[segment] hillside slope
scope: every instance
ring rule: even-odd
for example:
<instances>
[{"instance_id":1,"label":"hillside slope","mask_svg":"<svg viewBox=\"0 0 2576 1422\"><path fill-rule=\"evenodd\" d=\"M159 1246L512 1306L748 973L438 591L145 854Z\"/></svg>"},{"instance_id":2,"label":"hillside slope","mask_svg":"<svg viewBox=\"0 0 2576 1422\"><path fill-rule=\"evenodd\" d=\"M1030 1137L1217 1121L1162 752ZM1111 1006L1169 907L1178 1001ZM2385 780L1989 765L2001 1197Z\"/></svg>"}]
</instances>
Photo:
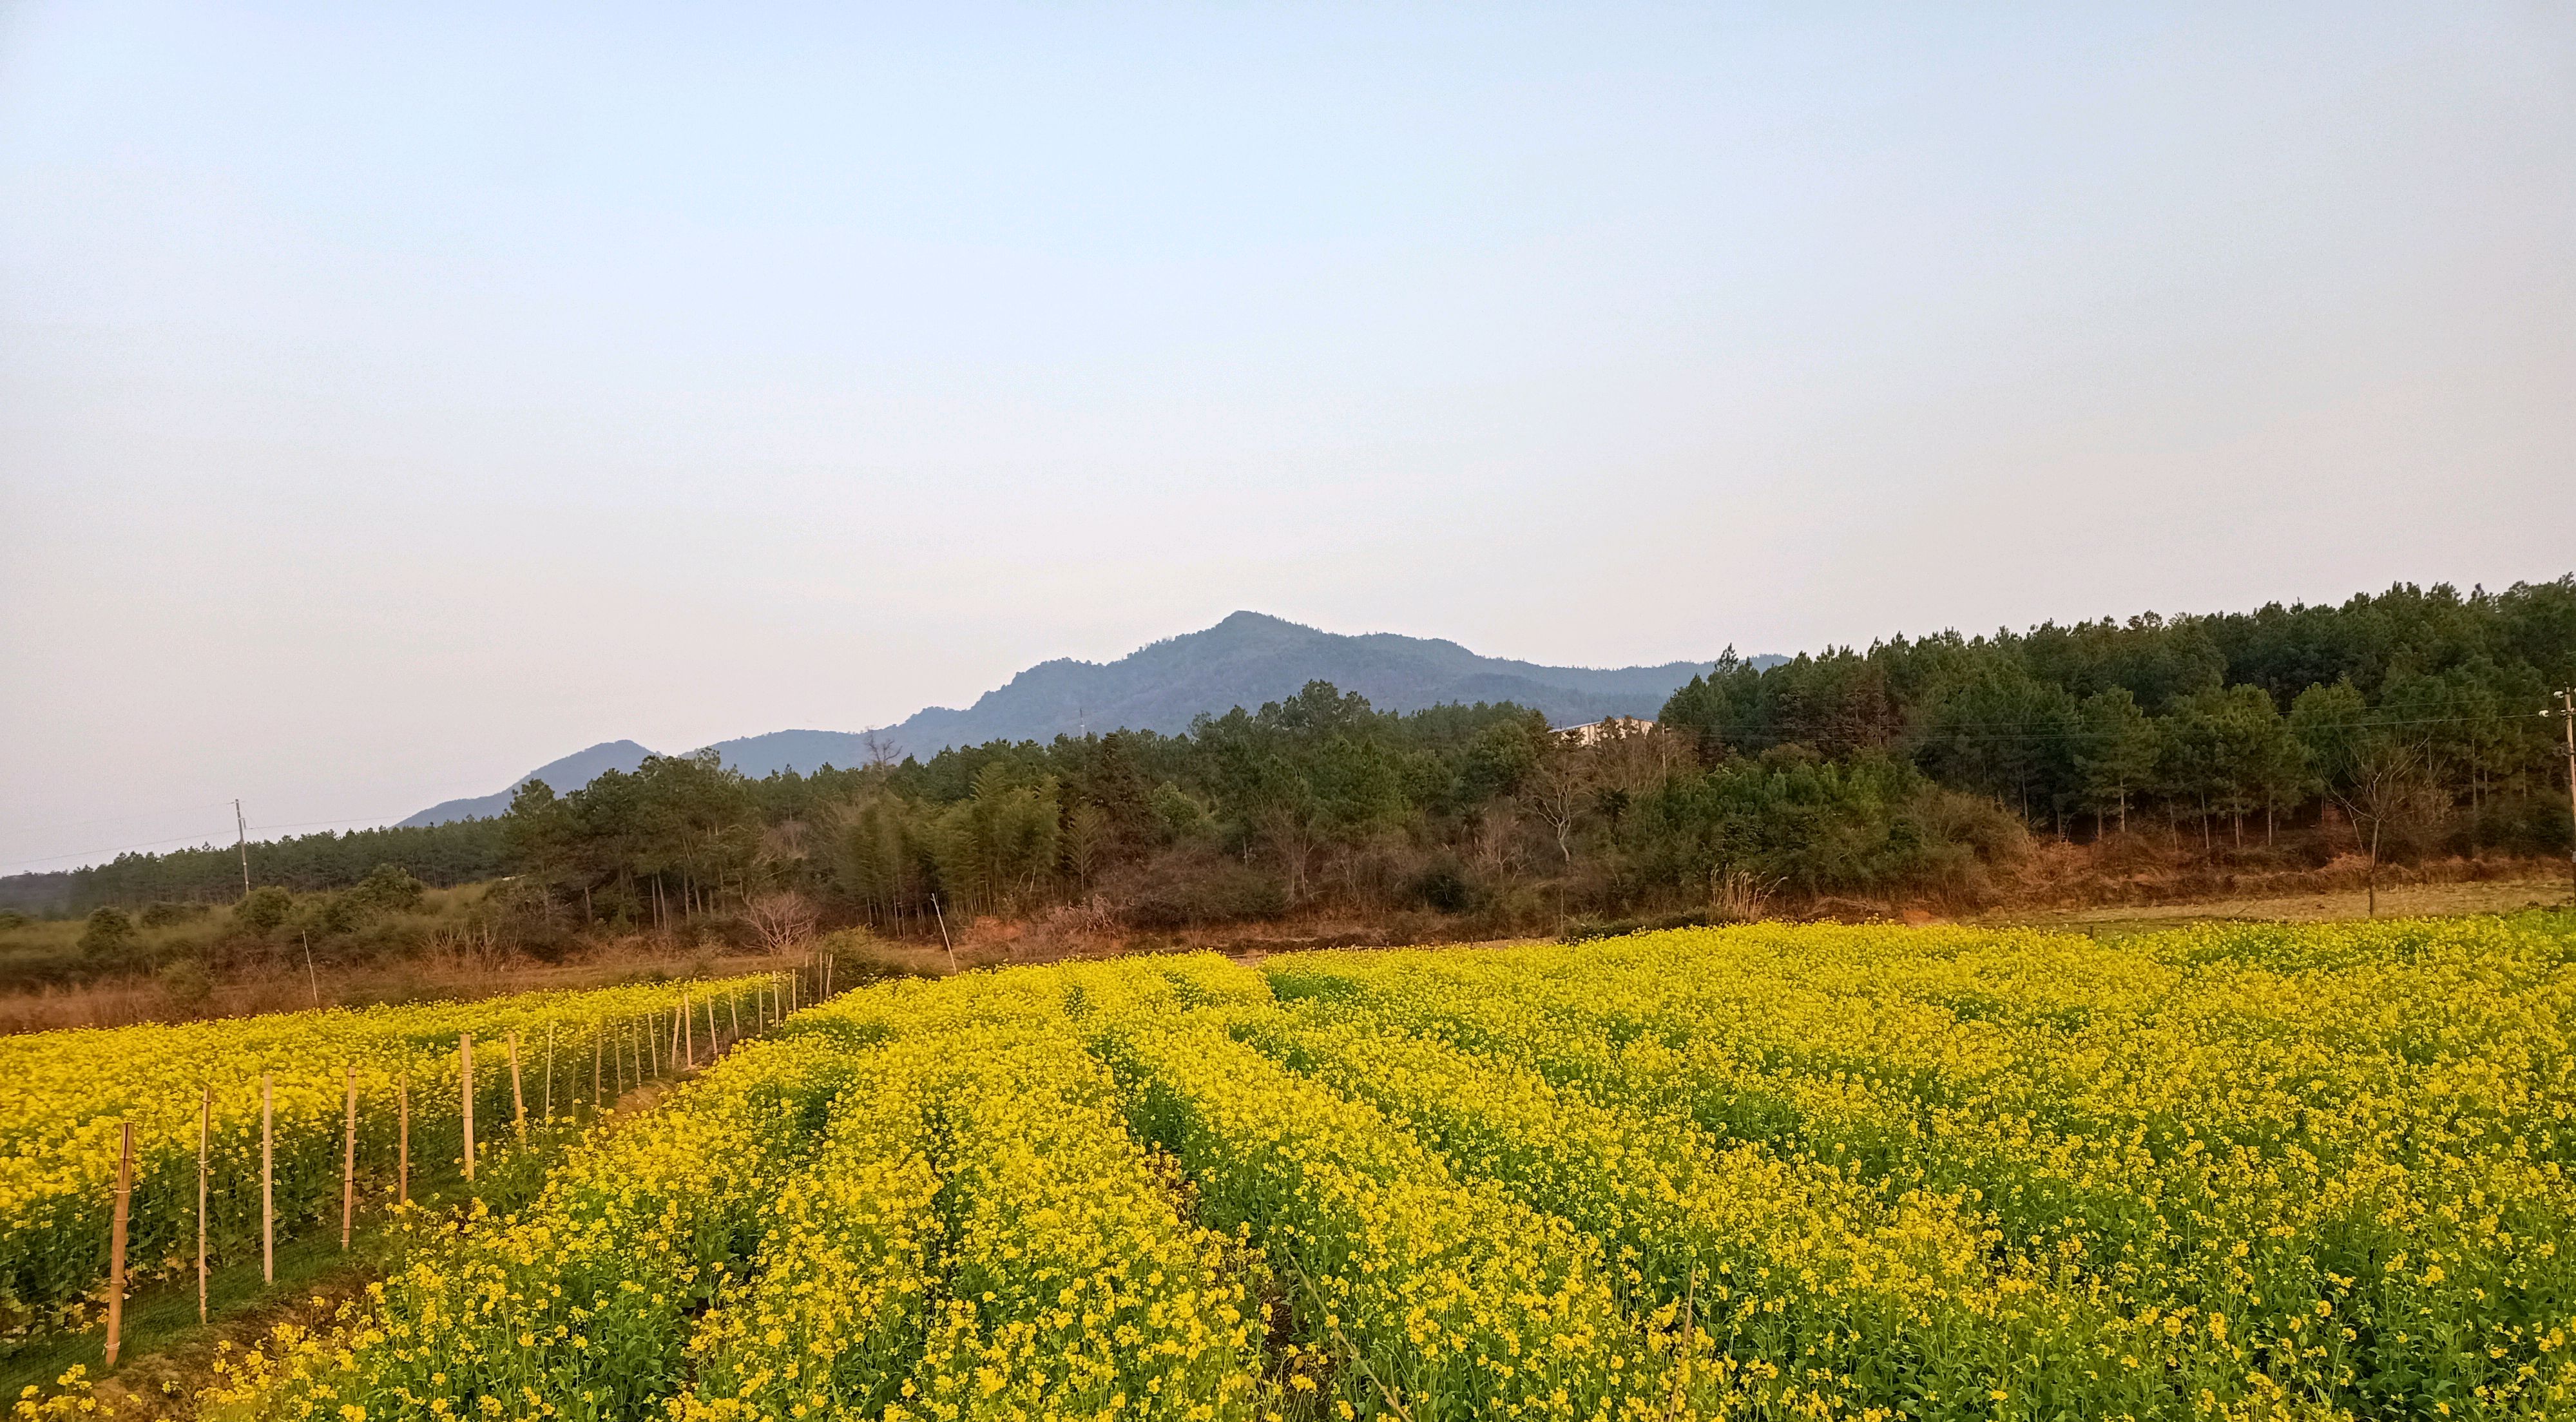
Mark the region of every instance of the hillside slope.
<instances>
[{"instance_id":1,"label":"hillside slope","mask_svg":"<svg viewBox=\"0 0 2576 1422\"><path fill-rule=\"evenodd\" d=\"M1478 655L1451 641L1389 634L1339 635L1245 610L1210 628L1157 642L1107 664L1059 658L1033 666L964 708L931 707L875 733L786 730L714 743L725 763L747 776L866 763L872 739L892 755L927 758L953 746L1122 729L1180 733L1194 717L1284 699L1316 679L1364 696L1381 710L1411 711L1449 702L1512 702L1538 710L1560 726L1620 715L1654 717L1670 694L1706 665L1692 662L1610 669L1559 667ZM566 793L609 768L630 769L650 752L630 740L594 746L530 773ZM423 824L504 811L515 785L496 794L446 802L402 822Z\"/></svg>"},{"instance_id":2,"label":"hillside slope","mask_svg":"<svg viewBox=\"0 0 2576 1422\"><path fill-rule=\"evenodd\" d=\"M495 794L445 801L398 822L398 827L418 827L469 818L491 818L505 812L515 791L529 780L542 780L559 793L579 789L607 770L633 771L652 751L629 739L594 745L541 766Z\"/></svg>"}]
</instances>

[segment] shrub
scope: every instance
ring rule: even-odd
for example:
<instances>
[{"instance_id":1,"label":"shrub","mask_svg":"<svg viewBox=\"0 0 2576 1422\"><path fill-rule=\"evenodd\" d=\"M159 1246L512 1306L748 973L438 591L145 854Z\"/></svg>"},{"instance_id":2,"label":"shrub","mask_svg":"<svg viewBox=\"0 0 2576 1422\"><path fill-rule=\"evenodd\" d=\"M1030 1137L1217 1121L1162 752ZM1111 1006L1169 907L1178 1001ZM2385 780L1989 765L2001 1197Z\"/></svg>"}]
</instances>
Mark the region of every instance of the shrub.
<instances>
[{"instance_id":1,"label":"shrub","mask_svg":"<svg viewBox=\"0 0 2576 1422\"><path fill-rule=\"evenodd\" d=\"M1165 930L1195 923L1223 923L1274 918L1286 910L1285 890L1269 877L1233 859L1210 853L1175 853L1158 858L1125 896L1124 917L1138 929Z\"/></svg>"},{"instance_id":2,"label":"shrub","mask_svg":"<svg viewBox=\"0 0 2576 1422\"><path fill-rule=\"evenodd\" d=\"M212 996L213 982L204 965L194 957L183 957L166 964L157 975L164 992L175 1007L194 1009L203 1005Z\"/></svg>"},{"instance_id":3,"label":"shrub","mask_svg":"<svg viewBox=\"0 0 2576 1422\"><path fill-rule=\"evenodd\" d=\"M1458 861L1444 857L1433 861L1412 877L1405 886L1406 897L1412 902L1444 913L1457 914L1469 912L1480 904L1485 896Z\"/></svg>"},{"instance_id":4,"label":"shrub","mask_svg":"<svg viewBox=\"0 0 2576 1422\"><path fill-rule=\"evenodd\" d=\"M92 912L79 939L79 947L83 957L96 966L104 968L122 968L131 966L140 953L135 923L123 911L112 907L101 907Z\"/></svg>"},{"instance_id":5,"label":"shrub","mask_svg":"<svg viewBox=\"0 0 2576 1422\"><path fill-rule=\"evenodd\" d=\"M253 934L264 936L274 931L283 924L294 906L293 896L285 889L275 886L263 886L251 891L233 906L232 914L235 924Z\"/></svg>"},{"instance_id":6,"label":"shrub","mask_svg":"<svg viewBox=\"0 0 2576 1422\"><path fill-rule=\"evenodd\" d=\"M427 887L400 866L381 863L347 893L367 908L388 912L412 912L420 909Z\"/></svg>"}]
</instances>

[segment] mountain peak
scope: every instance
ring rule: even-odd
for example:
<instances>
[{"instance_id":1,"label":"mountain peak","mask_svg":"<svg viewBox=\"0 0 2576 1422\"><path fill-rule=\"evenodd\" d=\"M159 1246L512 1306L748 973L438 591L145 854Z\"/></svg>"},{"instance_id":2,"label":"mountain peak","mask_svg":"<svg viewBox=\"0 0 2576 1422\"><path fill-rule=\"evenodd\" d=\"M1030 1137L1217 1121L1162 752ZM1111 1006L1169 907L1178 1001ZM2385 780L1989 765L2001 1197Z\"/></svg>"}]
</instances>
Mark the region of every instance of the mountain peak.
<instances>
[{"instance_id":1,"label":"mountain peak","mask_svg":"<svg viewBox=\"0 0 2576 1422\"><path fill-rule=\"evenodd\" d=\"M1511 702L1539 711L1560 726L1618 716L1655 717L1669 694L1709 664L1695 661L1611 669L1559 667L1479 655L1454 642L1388 633L1353 635L1330 632L1243 608L1209 627L1157 641L1108 663L1054 658L1023 670L964 710L933 706L878 732L783 731L716 743L712 748L744 775L862 765L884 752L927 758L953 746L1128 729L1177 735L1197 717L1287 699L1315 679L1364 696L1380 710L1413 711L1448 702ZM630 770L651 752L631 741L606 742L531 772L561 793L580 787L606 768ZM503 812L511 790L445 803L403 822L412 824Z\"/></svg>"}]
</instances>

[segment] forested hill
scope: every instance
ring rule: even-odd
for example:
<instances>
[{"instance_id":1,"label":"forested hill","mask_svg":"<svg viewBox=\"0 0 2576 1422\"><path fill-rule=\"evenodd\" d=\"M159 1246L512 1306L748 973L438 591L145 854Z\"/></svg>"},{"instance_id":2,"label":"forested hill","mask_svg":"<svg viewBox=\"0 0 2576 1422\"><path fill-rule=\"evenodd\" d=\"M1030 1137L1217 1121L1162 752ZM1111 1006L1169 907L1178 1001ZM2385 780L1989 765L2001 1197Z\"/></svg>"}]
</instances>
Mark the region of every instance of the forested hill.
<instances>
[{"instance_id":1,"label":"forested hill","mask_svg":"<svg viewBox=\"0 0 2576 1422\"><path fill-rule=\"evenodd\" d=\"M1106 665L1062 658L1034 666L964 710L933 707L877 734L899 753L926 758L945 748L996 741L1051 740L1056 734L1125 729L1178 734L1197 716L1284 700L1316 680L1359 694L1381 711L1412 712L1443 704L1510 703L1544 713L1554 725L1574 724L1618 715L1653 718L1670 695L1707 666L1705 662L1607 669L1556 667L1478 655L1451 641L1387 634L1339 635L1249 611L1235 613L1210 629L1161 641Z\"/></svg>"},{"instance_id":2,"label":"forested hill","mask_svg":"<svg viewBox=\"0 0 2576 1422\"><path fill-rule=\"evenodd\" d=\"M729 769L756 779L782 770L861 766L876 757L870 738L890 756L927 759L946 749L995 741L1051 741L1056 735L1129 729L1177 735L1197 716L1283 700L1315 680L1356 692L1382 711L1409 712L1444 704L1507 703L1541 712L1559 726L1624 715L1652 719L1669 696L1708 664L1684 662L1613 669L1557 667L1478 655L1450 641L1389 634L1339 635L1244 610L1203 631L1167 639L1105 664L1058 658L1032 667L962 710L936 706L874 733L787 729L709 746ZM445 802L401 822L410 827L502 814L518 784L537 778L561 794L580 789L605 770L632 771L651 752L632 741L616 741L566 756L489 795ZM1746 664L1765 667L1785 659L1765 656Z\"/></svg>"}]
</instances>

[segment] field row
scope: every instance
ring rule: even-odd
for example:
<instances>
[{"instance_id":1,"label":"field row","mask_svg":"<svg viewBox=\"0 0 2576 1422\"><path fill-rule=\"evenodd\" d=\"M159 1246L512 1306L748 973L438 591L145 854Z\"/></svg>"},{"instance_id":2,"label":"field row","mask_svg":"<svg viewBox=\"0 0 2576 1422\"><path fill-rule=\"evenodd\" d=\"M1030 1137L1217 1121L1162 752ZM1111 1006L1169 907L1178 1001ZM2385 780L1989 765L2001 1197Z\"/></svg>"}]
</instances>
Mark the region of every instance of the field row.
<instances>
[{"instance_id":1,"label":"field row","mask_svg":"<svg viewBox=\"0 0 2576 1422\"><path fill-rule=\"evenodd\" d=\"M424 1244L348 1337L244 1372L232 1401L289 1415L686 1416L1347 1418L2540 1416L2576 1406L2568 1114L2576 945L2564 923L2486 921L2340 928L2200 930L2109 946L2043 935L1774 927L1515 950L1288 956L1258 972L1207 958L1069 966L873 988L799 1015L640 1123L578 1151L529 1210Z\"/></svg>"},{"instance_id":2,"label":"field row","mask_svg":"<svg viewBox=\"0 0 2576 1422\"><path fill-rule=\"evenodd\" d=\"M0 1038L0 1337L78 1324L93 1314L108 1279L115 1175L126 1126L135 1134L129 1256L138 1279L195 1269L201 1219L210 1263L260 1257L265 1219L281 1236L339 1216L349 1188L371 1205L462 1172L469 1107L478 1129L477 1155L557 1137L561 1128L646 1080L671 1075L785 1013L792 984L766 975L719 981L526 994L466 1003L307 1012L190 1024L44 1033Z\"/></svg>"}]
</instances>

